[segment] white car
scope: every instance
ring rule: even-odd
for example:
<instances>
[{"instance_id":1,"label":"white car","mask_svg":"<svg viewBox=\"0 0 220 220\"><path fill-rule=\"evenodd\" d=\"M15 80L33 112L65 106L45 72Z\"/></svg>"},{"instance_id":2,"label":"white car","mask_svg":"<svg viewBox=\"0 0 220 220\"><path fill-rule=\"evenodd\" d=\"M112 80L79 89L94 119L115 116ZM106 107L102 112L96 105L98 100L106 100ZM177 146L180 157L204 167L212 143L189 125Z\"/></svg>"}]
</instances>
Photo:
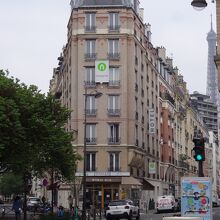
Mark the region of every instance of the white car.
<instances>
[{"instance_id":1,"label":"white car","mask_svg":"<svg viewBox=\"0 0 220 220\"><path fill-rule=\"evenodd\" d=\"M159 196L157 199L156 207L157 211L157 213L159 213L163 211L170 211L174 212L178 210L178 200L175 199L174 196L170 195L165 195L163 196Z\"/></svg>"},{"instance_id":2,"label":"white car","mask_svg":"<svg viewBox=\"0 0 220 220\"><path fill-rule=\"evenodd\" d=\"M34 211L42 205L41 199L37 197L29 197L27 200L27 209L30 211Z\"/></svg>"},{"instance_id":3,"label":"white car","mask_svg":"<svg viewBox=\"0 0 220 220\"><path fill-rule=\"evenodd\" d=\"M116 218L118 219L122 218L126 218L126 219L130 220L134 217L137 219L135 220L139 220L140 216L140 214L139 207L132 202L134 201L128 200L114 200L109 203L107 208L106 211L106 219L108 220Z\"/></svg>"}]
</instances>

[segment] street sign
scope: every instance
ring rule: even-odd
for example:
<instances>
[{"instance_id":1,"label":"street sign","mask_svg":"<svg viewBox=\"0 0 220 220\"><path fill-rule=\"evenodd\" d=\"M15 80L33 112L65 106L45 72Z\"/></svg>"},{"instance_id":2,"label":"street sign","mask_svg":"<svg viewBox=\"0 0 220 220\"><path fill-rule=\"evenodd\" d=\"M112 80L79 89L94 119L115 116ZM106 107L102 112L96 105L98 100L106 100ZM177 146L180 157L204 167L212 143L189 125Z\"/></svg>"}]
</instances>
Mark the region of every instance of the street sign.
<instances>
[{"instance_id":1,"label":"street sign","mask_svg":"<svg viewBox=\"0 0 220 220\"><path fill-rule=\"evenodd\" d=\"M155 174L156 172L156 163L154 162L149 162L149 174Z\"/></svg>"},{"instance_id":2,"label":"street sign","mask_svg":"<svg viewBox=\"0 0 220 220\"><path fill-rule=\"evenodd\" d=\"M212 188L211 179L208 177L183 177L181 180L181 216L190 217L199 217L204 220L212 220Z\"/></svg>"},{"instance_id":3,"label":"street sign","mask_svg":"<svg viewBox=\"0 0 220 220\"><path fill-rule=\"evenodd\" d=\"M107 60L96 60L95 63L95 82L101 82L99 83L109 82L109 61Z\"/></svg>"}]
</instances>

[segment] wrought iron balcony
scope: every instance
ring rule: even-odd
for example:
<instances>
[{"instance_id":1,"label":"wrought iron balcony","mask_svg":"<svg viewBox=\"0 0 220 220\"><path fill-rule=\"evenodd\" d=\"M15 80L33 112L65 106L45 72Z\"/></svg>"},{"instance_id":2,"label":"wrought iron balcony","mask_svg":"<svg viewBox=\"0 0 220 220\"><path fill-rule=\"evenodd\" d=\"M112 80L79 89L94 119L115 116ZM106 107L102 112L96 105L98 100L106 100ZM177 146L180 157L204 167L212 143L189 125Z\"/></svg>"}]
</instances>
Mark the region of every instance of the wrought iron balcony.
<instances>
[{"instance_id":1,"label":"wrought iron balcony","mask_svg":"<svg viewBox=\"0 0 220 220\"><path fill-rule=\"evenodd\" d=\"M109 86L116 87L120 86L120 81L118 80L110 80L109 82Z\"/></svg>"},{"instance_id":2,"label":"wrought iron balcony","mask_svg":"<svg viewBox=\"0 0 220 220\"><path fill-rule=\"evenodd\" d=\"M120 144L120 138L118 137L111 137L109 138L108 139L108 144L114 145L112 144Z\"/></svg>"},{"instance_id":3,"label":"wrought iron balcony","mask_svg":"<svg viewBox=\"0 0 220 220\"><path fill-rule=\"evenodd\" d=\"M95 87L96 86L96 82L94 81L85 81L85 86L88 87Z\"/></svg>"},{"instance_id":4,"label":"wrought iron balcony","mask_svg":"<svg viewBox=\"0 0 220 220\"><path fill-rule=\"evenodd\" d=\"M86 138L86 144L89 144L87 145L92 144L90 145L96 144L96 138Z\"/></svg>"},{"instance_id":5,"label":"wrought iron balcony","mask_svg":"<svg viewBox=\"0 0 220 220\"><path fill-rule=\"evenodd\" d=\"M88 60L92 60L96 59L96 53L86 53L85 55L85 59Z\"/></svg>"},{"instance_id":6,"label":"wrought iron balcony","mask_svg":"<svg viewBox=\"0 0 220 220\"><path fill-rule=\"evenodd\" d=\"M189 169L189 164L183 161L178 161L178 166L184 169L188 169L187 170Z\"/></svg>"},{"instance_id":7,"label":"wrought iron balcony","mask_svg":"<svg viewBox=\"0 0 220 220\"><path fill-rule=\"evenodd\" d=\"M97 113L97 109L86 109L86 115L89 116L95 116Z\"/></svg>"},{"instance_id":8,"label":"wrought iron balcony","mask_svg":"<svg viewBox=\"0 0 220 220\"><path fill-rule=\"evenodd\" d=\"M120 111L121 113L120 109L107 109L109 117L110 116L120 116Z\"/></svg>"},{"instance_id":9,"label":"wrought iron balcony","mask_svg":"<svg viewBox=\"0 0 220 220\"><path fill-rule=\"evenodd\" d=\"M109 28L109 32L119 32L120 30L120 25L110 25Z\"/></svg>"},{"instance_id":10,"label":"wrought iron balcony","mask_svg":"<svg viewBox=\"0 0 220 220\"><path fill-rule=\"evenodd\" d=\"M96 26L94 25L90 26L85 26L85 32L96 32Z\"/></svg>"},{"instance_id":11,"label":"wrought iron balcony","mask_svg":"<svg viewBox=\"0 0 220 220\"><path fill-rule=\"evenodd\" d=\"M108 171L113 172L117 172L121 171L121 168L119 167L110 167L109 166Z\"/></svg>"},{"instance_id":12,"label":"wrought iron balcony","mask_svg":"<svg viewBox=\"0 0 220 220\"><path fill-rule=\"evenodd\" d=\"M118 52L114 52L112 53L108 53L108 58L111 60L119 60L120 58L120 53Z\"/></svg>"}]
</instances>

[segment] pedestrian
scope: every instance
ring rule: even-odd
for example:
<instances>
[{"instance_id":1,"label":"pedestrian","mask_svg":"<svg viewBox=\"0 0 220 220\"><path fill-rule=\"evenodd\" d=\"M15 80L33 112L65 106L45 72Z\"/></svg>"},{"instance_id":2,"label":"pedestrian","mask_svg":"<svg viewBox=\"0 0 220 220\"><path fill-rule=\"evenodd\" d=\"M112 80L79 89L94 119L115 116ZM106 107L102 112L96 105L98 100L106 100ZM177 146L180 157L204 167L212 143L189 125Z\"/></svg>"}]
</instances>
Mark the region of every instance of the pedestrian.
<instances>
[{"instance_id":1,"label":"pedestrian","mask_svg":"<svg viewBox=\"0 0 220 220\"><path fill-rule=\"evenodd\" d=\"M43 205L45 206L46 200L45 196L43 196L41 200L42 200Z\"/></svg>"},{"instance_id":2,"label":"pedestrian","mask_svg":"<svg viewBox=\"0 0 220 220\"><path fill-rule=\"evenodd\" d=\"M69 210L70 209L71 211L73 204L73 198L70 194L68 197Z\"/></svg>"},{"instance_id":3,"label":"pedestrian","mask_svg":"<svg viewBox=\"0 0 220 220\"><path fill-rule=\"evenodd\" d=\"M20 220L21 211L22 207L22 203L20 197L18 196L16 196L13 203L12 210L14 210L15 214L15 218L16 220Z\"/></svg>"},{"instance_id":4,"label":"pedestrian","mask_svg":"<svg viewBox=\"0 0 220 220\"><path fill-rule=\"evenodd\" d=\"M58 209L57 215L58 219L62 219L64 216L64 207L60 205Z\"/></svg>"}]
</instances>

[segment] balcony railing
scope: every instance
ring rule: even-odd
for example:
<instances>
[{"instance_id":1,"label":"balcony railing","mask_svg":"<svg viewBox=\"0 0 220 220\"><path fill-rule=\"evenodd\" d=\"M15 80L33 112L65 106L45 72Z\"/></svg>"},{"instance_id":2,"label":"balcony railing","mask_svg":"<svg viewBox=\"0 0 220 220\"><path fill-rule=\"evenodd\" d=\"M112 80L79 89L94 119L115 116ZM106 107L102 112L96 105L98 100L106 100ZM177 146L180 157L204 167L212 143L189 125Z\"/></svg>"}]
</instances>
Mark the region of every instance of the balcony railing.
<instances>
[{"instance_id":1,"label":"balcony railing","mask_svg":"<svg viewBox=\"0 0 220 220\"><path fill-rule=\"evenodd\" d=\"M108 139L108 144L114 145L112 144L120 144L120 138L118 137L111 137L109 138Z\"/></svg>"},{"instance_id":2,"label":"balcony railing","mask_svg":"<svg viewBox=\"0 0 220 220\"><path fill-rule=\"evenodd\" d=\"M178 161L178 166L180 167L188 170L189 168L189 164L183 161Z\"/></svg>"},{"instance_id":3,"label":"balcony railing","mask_svg":"<svg viewBox=\"0 0 220 220\"><path fill-rule=\"evenodd\" d=\"M97 113L97 109L86 109L86 115L89 116L95 116Z\"/></svg>"},{"instance_id":4,"label":"balcony railing","mask_svg":"<svg viewBox=\"0 0 220 220\"><path fill-rule=\"evenodd\" d=\"M112 53L108 53L108 58L112 60L119 60L120 58L120 53L118 52L114 52Z\"/></svg>"},{"instance_id":5,"label":"balcony railing","mask_svg":"<svg viewBox=\"0 0 220 220\"><path fill-rule=\"evenodd\" d=\"M88 60L92 60L96 59L96 53L86 53L85 55L85 59Z\"/></svg>"},{"instance_id":6,"label":"balcony railing","mask_svg":"<svg viewBox=\"0 0 220 220\"><path fill-rule=\"evenodd\" d=\"M109 86L117 87L120 86L120 81L118 80L110 80L109 82Z\"/></svg>"},{"instance_id":7,"label":"balcony railing","mask_svg":"<svg viewBox=\"0 0 220 220\"><path fill-rule=\"evenodd\" d=\"M85 26L85 32L96 32L96 26L92 25L93 26Z\"/></svg>"},{"instance_id":8,"label":"balcony railing","mask_svg":"<svg viewBox=\"0 0 220 220\"><path fill-rule=\"evenodd\" d=\"M86 138L86 144L92 144L90 145L95 144L96 144L96 138Z\"/></svg>"},{"instance_id":9,"label":"balcony railing","mask_svg":"<svg viewBox=\"0 0 220 220\"><path fill-rule=\"evenodd\" d=\"M119 32L120 30L120 25L111 25L107 28L109 28L109 32Z\"/></svg>"},{"instance_id":10,"label":"balcony railing","mask_svg":"<svg viewBox=\"0 0 220 220\"><path fill-rule=\"evenodd\" d=\"M89 172L94 172L98 169L95 167L87 167L86 171Z\"/></svg>"},{"instance_id":11,"label":"balcony railing","mask_svg":"<svg viewBox=\"0 0 220 220\"><path fill-rule=\"evenodd\" d=\"M117 172L121 171L121 168L119 167L110 167L109 166L108 171L113 172Z\"/></svg>"},{"instance_id":12,"label":"balcony railing","mask_svg":"<svg viewBox=\"0 0 220 220\"><path fill-rule=\"evenodd\" d=\"M109 117L110 116L120 116L120 109L107 109Z\"/></svg>"},{"instance_id":13,"label":"balcony railing","mask_svg":"<svg viewBox=\"0 0 220 220\"><path fill-rule=\"evenodd\" d=\"M85 86L90 87L95 87L96 86L96 82L94 81L85 81Z\"/></svg>"}]
</instances>

